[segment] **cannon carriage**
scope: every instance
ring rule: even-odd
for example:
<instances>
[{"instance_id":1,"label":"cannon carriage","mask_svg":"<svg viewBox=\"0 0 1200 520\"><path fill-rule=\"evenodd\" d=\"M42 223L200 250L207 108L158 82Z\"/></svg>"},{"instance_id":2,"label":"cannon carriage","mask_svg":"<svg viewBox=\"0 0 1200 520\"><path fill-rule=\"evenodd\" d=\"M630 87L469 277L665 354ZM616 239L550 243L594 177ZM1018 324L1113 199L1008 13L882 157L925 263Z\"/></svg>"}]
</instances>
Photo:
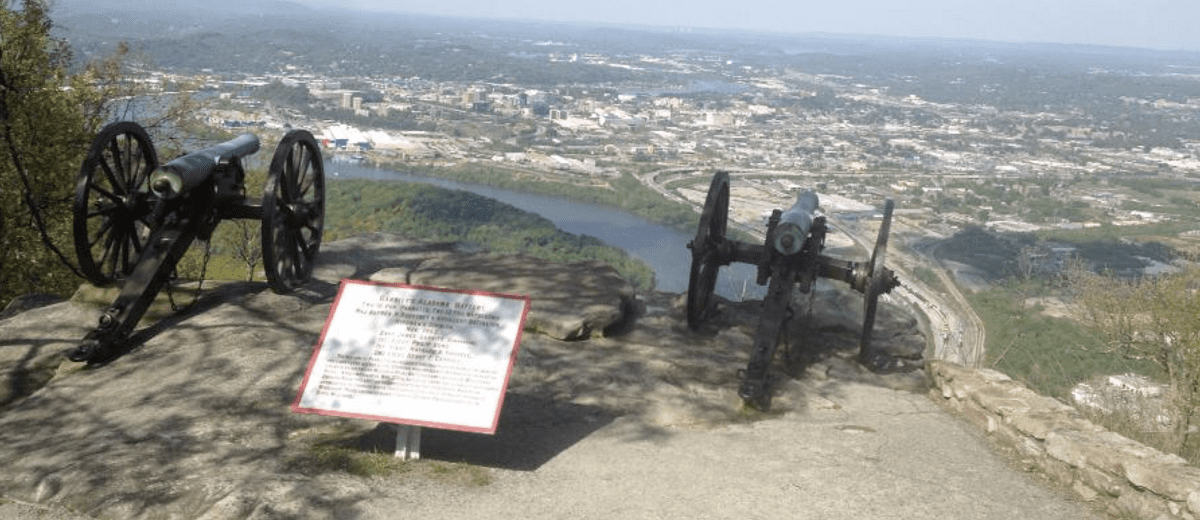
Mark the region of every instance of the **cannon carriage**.
<instances>
[{"instance_id":1,"label":"cannon carriage","mask_svg":"<svg viewBox=\"0 0 1200 520\"><path fill-rule=\"evenodd\" d=\"M320 244L324 222L324 167L320 148L309 131L290 130L277 146L269 168L261 203L251 203L246 192L243 159L259 150L260 140L251 133L180 157L160 166L148 132L135 122L120 122L107 125L97 136L83 162L77 180L73 209L73 238L79 266L86 279L98 286L121 285L119 295L100 317L99 323L68 356L70 360L91 363L105 362L122 351L131 333L159 292L170 282L181 259L195 240L208 240L222 219L260 219L263 262L269 287L282 294L294 289L309 279Z\"/></svg>"},{"instance_id":2,"label":"cannon carriage","mask_svg":"<svg viewBox=\"0 0 1200 520\"><path fill-rule=\"evenodd\" d=\"M894 203L891 199L885 201L882 220L875 245L867 262L837 259L822 254L828 226L825 217L817 214L819 199L815 192L805 191L799 194L795 203L787 211L775 209L768 221L764 244L745 243L727 238L730 191L729 173L720 170L713 177L701 215L696 236L687 246L691 251L692 259L686 305L686 317L689 328L699 330L715 308L714 290L719 268L737 262L757 265L757 284L768 286L753 343L749 364L740 373L739 395L747 405L764 411L770 408L769 368L788 321L795 315L793 292L811 293L817 278L840 280L864 295L864 317L859 342L858 361L874 372L894 371L900 366L897 360L872 343L871 338L879 296L901 285L894 272L884 266Z\"/></svg>"}]
</instances>

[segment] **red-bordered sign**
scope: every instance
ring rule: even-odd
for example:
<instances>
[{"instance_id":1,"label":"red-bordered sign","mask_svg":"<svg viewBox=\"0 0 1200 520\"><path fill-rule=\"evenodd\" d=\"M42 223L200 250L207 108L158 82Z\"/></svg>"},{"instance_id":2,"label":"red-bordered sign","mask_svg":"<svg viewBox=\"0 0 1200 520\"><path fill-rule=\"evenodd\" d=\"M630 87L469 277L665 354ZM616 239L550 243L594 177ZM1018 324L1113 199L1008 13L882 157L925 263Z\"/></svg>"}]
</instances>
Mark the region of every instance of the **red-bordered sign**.
<instances>
[{"instance_id":1,"label":"red-bordered sign","mask_svg":"<svg viewBox=\"0 0 1200 520\"><path fill-rule=\"evenodd\" d=\"M494 434L530 304L530 297L503 294L343 279L291 410L297 413L311 413L472 432Z\"/></svg>"}]
</instances>

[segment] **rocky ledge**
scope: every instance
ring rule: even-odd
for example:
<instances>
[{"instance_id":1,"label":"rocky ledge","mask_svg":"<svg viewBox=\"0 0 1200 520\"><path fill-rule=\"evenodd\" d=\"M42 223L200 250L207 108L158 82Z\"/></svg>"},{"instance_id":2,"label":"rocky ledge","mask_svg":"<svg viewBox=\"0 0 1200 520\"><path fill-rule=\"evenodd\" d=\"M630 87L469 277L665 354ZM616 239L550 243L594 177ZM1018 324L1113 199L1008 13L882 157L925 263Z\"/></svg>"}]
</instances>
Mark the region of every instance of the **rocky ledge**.
<instances>
[{"instance_id":1,"label":"rocky ledge","mask_svg":"<svg viewBox=\"0 0 1200 520\"><path fill-rule=\"evenodd\" d=\"M335 517L365 497L364 486L340 474L308 473L316 447L332 444L378 449L381 424L291 413L290 406L341 279L351 278L530 295L533 303L497 434L483 441L462 436L430 434L425 451L479 464L534 468L601 424L624 415L648 427L707 427L752 419L736 396L738 369L746 365L759 302L721 302L711 325L701 332L688 331L683 318L683 295L658 293L637 295L610 268L596 264L555 265L523 257L495 257L452 243L427 243L381 233L325 244L314 280L297 293L276 296L262 283L209 283L195 306L183 314L166 316L138 331L132 351L105 366L85 367L62 357L94 325L104 301L89 301L84 290L70 301L39 307L0 321L0 436L0 495L22 501L59 506L103 518L264 518L304 513L305 517ZM794 364L777 363L774 412L834 406L805 387L830 378L845 378L921 393L929 387L923 370L884 377L865 371L852 361L861 314L861 298L824 285L811 299L811 310L790 323ZM913 315L882 300L875 337L899 355L918 361L926 344Z\"/></svg>"}]
</instances>

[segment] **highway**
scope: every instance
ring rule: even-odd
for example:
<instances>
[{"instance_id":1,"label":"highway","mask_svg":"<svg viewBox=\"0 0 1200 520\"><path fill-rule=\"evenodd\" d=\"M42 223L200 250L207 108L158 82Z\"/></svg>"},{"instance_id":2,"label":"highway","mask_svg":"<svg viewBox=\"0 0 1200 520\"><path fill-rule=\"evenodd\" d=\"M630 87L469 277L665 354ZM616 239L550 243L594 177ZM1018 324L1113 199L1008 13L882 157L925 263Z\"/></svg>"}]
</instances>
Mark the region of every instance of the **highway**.
<instances>
[{"instance_id":1,"label":"highway","mask_svg":"<svg viewBox=\"0 0 1200 520\"><path fill-rule=\"evenodd\" d=\"M966 298L959 292L949 273L933 255L916 252L905 247L910 237L900 219L893 217L885 265L896 273L903 285L881 297L905 304L923 314L932 353L929 357L971 367L979 367L983 360L984 328L982 321L974 312ZM846 235L865 251L872 252L878 233L878 221L851 222L829 214L830 227ZM949 292L936 291L914 274L917 267L926 267L933 271Z\"/></svg>"}]
</instances>

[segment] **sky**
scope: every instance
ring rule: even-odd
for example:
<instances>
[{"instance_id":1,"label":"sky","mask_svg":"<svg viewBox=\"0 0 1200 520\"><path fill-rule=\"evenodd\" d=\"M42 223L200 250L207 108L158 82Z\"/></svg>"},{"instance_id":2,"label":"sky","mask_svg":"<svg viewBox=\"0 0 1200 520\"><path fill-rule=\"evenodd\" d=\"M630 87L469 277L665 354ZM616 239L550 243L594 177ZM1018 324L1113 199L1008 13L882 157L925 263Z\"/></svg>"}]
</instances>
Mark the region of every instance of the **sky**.
<instances>
[{"instance_id":1,"label":"sky","mask_svg":"<svg viewBox=\"0 0 1200 520\"><path fill-rule=\"evenodd\" d=\"M528 0L301 0L305 3L325 7L508 19L635 24L675 27L719 28L798 33L828 33L918 37L968 38L1009 42L1093 44L1171 50L1200 51L1200 0L749 0Z\"/></svg>"}]
</instances>

